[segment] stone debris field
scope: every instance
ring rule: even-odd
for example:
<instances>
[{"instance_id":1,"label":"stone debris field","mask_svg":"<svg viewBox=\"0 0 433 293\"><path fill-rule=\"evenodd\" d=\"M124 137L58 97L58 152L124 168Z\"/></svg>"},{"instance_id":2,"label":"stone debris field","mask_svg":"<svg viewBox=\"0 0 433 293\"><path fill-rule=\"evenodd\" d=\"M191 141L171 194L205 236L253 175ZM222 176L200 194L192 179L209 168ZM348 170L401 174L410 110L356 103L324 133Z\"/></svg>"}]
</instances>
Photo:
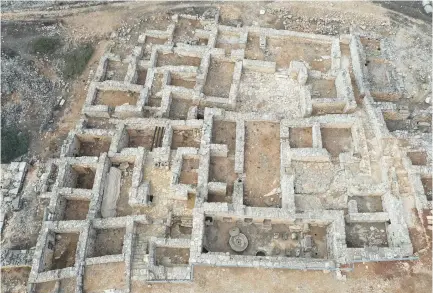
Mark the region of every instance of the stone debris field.
<instances>
[{"instance_id":1,"label":"stone debris field","mask_svg":"<svg viewBox=\"0 0 433 293\"><path fill-rule=\"evenodd\" d=\"M31 265L27 288L28 292L91 292L92 283L105 278L115 292L132 292L137 285L164 282L194 282L194 266L255 267L278 269L330 271L337 279L346 279L345 272L358 262L408 260L414 259L414 249L406 219L411 215L405 204L407 197L414 200L417 215L426 228L432 201L431 106L413 111L399 101L407 94L391 56L392 47L386 37L362 32L354 26L348 34L334 36L322 35L256 26L229 26L220 24L218 9L207 9L201 14L173 14L167 26L141 32L133 50L125 55L110 49L102 55L88 88L80 119L61 147L60 157L49 160L39 183L40 197L47 202L36 246L31 249L2 251L3 266ZM15 210L19 210L21 203L20 193L28 167L27 163L2 164L2 190L4 199ZM85 277L91 269L93 278Z\"/></svg>"}]
</instances>

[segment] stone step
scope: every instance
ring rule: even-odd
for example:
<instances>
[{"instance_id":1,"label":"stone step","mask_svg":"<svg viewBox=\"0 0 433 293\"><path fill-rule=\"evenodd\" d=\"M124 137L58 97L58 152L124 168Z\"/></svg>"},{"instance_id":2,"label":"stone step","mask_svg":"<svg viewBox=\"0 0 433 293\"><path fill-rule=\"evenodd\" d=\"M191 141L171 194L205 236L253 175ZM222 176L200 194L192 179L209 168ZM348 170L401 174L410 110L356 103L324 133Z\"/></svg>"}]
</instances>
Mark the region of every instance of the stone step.
<instances>
[{"instance_id":1,"label":"stone step","mask_svg":"<svg viewBox=\"0 0 433 293\"><path fill-rule=\"evenodd\" d=\"M137 261L132 261L131 263L131 267L139 266L143 264L147 265L146 266L149 264L140 260L135 260Z\"/></svg>"},{"instance_id":2,"label":"stone step","mask_svg":"<svg viewBox=\"0 0 433 293\"><path fill-rule=\"evenodd\" d=\"M135 251L146 251L148 247L149 246L136 246L132 249Z\"/></svg>"},{"instance_id":3,"label":"stone step","mask_svg":"<svg viewBox=\"0 0 433 293\"><path fill-rule=\"evenodd\" d=\"M139 253L142 252L146 252L147 250L147 246L145 247L133 247L135 248L131 251Z\"/></svg>"},{"instance_id":4,"label":"stone step","mask_svg":"<svg viewBox=\"0 0 433 293\"><path fill-rule=\"evenodd\" d=\"M147 269L132 269L131 272L132 272L132 276L141 276L146 277L147 275Z\"/></svg>"},{"instance_id":5,"label":"stone step","mask_svg":"<svg viewBox=\"0 0 433 293\"><path fill-rule=\"evenodd\" d=\"M144 256L137 256L132 258L132 261L144 261L146 260L147 262L148 257L147 259L147 255L142 255Z\"/></svg>"},{"instance_id":6,"label":"stone step","mask_svg":"<svg viewBox=\"0 0 433 293\"><path fill-rule=\"evenodd\" d=\"M132 248L134 248L134 250L146 250L148 246L149 245L136 245Z\"/></svg>"},{"instance_id":7,"label":"stone step","mask_svg":"<svg viewBox=\"0 0 433 293\"><path fill-rule=\"evenodd\" d=\"M147 242L149 241L149 237L147 236L135 236L135 240L138 241L142 242L143 241Z\"/></svg>"},{"instance_id":8,"label":"stone step","mask_svg":"<svg viewBox=\"0 0 433 293\"><path fill-rule=\"evenodd\" d=\"M133 251L138 251L136 252L145 251L148 249L148 246L135 246L134 248L133 246Z\"/></svg>"},{"instance_id":9,"label":"stone step","mask_svg":"<svg viewBox=\"0 0 433 293\"><path fill-rule=\"evenodd\" d=\"M401 176L407 177L408 173L407 172L405 169L396 169L396 174L403 175Z\"/></svg>"},{"instance_id":10,"label":"stone step","mask_svg":"<svg viewBox=\"0 0 433 293\"><path fill-rule=\"evenodd\" d=\"M144 258L134 258L132 261L132 263L148 263L147 260L145 262Z\"/></svg>"},{"instance_id":11,"label":"stone step","mask_svg":"<svg viewBox=\"0 0 433 293\"><path fill-rule=\"evenodd\" d=\"M143 255L143 256L148 254L147 249L142 249L144 250L135 250L133 251L133 255L135 256L139 255L137 256Z\"/></svg>"},{"instance_id":12,"label":"stone step","mask_svg":"<svg viewBox=\"0 0 433 293\"><path fill-rule=\"evenodd\" d=\"M142 275L138 275L134 276L133 274L132 279L134 281L141 281L145 282L147 281L147 277Z\"/></svg>"},{"instance_id":13,"label":"stone step","mask_svg":"<svg viewBox=\"0 0 433 293\"><path fill-rule=\"evenodd\" d=\"M132 261L133 262L146 262L147 264L147 257L143 257L145 256L141 257L136 257L136 258L134 257Z\"/></svg>"},{"instance_id":14,"label":"stone step","mask_svg":"<svg viewBox=\"0 0 433 293\"><path fill-rule=\"evenodd\" d=\"M131 267L134 268L146 268L148 267L148 263L146 262L133 262L132 264L131 262Z\"/></svg>"},{"instance_id":15,"label":"stone step","mask_svg":"<svg viewBox=\"0 0 433 293\"><path fill-rule=\"evenodd\" d=\"M141 269L148 269L148 264L146 263L139 263L135 264L132 264L131 267L132 270Z\"/></svg>"},{"instance_id":16,"label":"stone step","mask_svg":"<svg viewBox=\"0 0 433 293\"><path fill-rule=\"evenodd\" d=\"M145 264L141 263L143 264L131 265L131 270L146 270L150 267L146 264Z\"/></svg>"}]
</instances>

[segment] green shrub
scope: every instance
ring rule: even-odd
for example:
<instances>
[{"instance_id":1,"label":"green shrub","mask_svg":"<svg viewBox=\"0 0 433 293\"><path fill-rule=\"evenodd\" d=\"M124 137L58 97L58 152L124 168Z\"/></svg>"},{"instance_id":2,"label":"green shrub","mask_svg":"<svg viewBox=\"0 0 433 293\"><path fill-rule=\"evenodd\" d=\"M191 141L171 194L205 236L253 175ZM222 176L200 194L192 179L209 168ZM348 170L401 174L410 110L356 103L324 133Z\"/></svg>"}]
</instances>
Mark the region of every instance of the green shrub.
<instances>
[{"instance_id":1,"label":"green shrub","mask_svg":"<svg viewBox=\"0 0 433 293\"><path fill-rule=\"evenodd\" d=\"M28 152L29 142L29 138L28 134L20 131L15 127L1 127L1 163L8 163L14 159Z\"/></svg>"},{"instance_id":2,"label":"green shrub","mask_svg":"<svg viewBox=\"0 0 433 293\"><path fill-rule=\"evenodd\" d=\"M79 75L83 72L88 62L93 55L94 49L91 44L84 44L79 46L71 51L65 54L64 58L65 62L65 66L63 70L63 74L65 78L70 79Z\"/></svg>"},{"instance_id":3,"label":"green shrub","mask_svg":"<svg viewBox=\"0 0 433 293\"><path fill-rule=\"evenodd\" d=\"M55 52L60 46L61 45L61 41L59 37L41 37L32 42L31 49L32 53L51 54Z\"/></svg>"}]
</instances>

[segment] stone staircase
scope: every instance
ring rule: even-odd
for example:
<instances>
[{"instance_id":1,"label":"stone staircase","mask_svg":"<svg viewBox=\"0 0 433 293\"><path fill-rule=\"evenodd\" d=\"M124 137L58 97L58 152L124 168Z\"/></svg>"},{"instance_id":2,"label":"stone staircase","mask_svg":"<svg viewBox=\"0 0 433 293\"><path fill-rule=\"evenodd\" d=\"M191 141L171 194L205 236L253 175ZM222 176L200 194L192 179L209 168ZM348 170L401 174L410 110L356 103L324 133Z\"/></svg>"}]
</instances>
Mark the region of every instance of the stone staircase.
<instances>
[{"instance_id":1,"label":"stone staircase","mask_svg":"<svg viewBox=\"0 0 433 293\"><path fill-rule=\"evenodd\" d=\"M144 236L145 235L136 234L134 238L134 244L132 260L131 267L131 276L133 280L139 280L146 281L148 274L148 237Z\"/></svg>"},{"instance_id":2,"label":"stone staircase","mask_svg":"<svg viewBox=\"0 0 433 293\"><path fill-rule=\"evenodd\" d=\"M398 181L398 185L399 189L400 197L407 197L411 195L411 190L410 183L407 171L404 166L402 161L400 157L395 157L393 161L394 163L395 170Z\"/></svg>"}]
</instances>

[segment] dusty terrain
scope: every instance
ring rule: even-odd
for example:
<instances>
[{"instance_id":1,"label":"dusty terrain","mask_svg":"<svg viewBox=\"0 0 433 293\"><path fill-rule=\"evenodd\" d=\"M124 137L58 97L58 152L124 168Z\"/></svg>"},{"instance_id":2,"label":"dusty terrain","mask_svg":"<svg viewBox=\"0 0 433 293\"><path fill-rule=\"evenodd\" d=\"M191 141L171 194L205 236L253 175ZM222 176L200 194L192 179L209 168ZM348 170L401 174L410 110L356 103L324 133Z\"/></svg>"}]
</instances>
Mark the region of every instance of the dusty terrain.
<instances>
[{"instance_id":1,"label":"dusty terrain","mask_svg":"<svg viewBox=\"0 0 433 293\"><path fill-rule=\"evenodd\" d=\"M150 28L165 29L167 20L173 12L194 10L190 6L210 6L212 3L130 3L126 2L91 6L72 5L69 9L51 9L36 5L29 10L13 5L2 12L2 127L16 123L19 129L28 133L30 137L29 152L20 158L33 164L25 183L26 195L21 212L9 215L2 233L2 248L27 249L35 247L46 202L39 199L33 189L41 173L40 168L47 159L58 157L61 144L80 117L88 86L100 58L107 48L124 56L131 51L139 29ZM401 103L412 109L425 109L431 101L431 20L423 14L422 9L412 4L406 9L394 3L343 3L286 2L256 3L215 3L221 12L220 23L231 26L256 24L261 26L331 35L346 34L353 25L363 30L390 37L394 49L392 57L402 78L409 98ZM332 273L265 269L194 267L194 282L190 284L154 284L141 287L140 283L133 283L132 292L366 292L432 292L431 234L426 235L418 220L410 227L417 260L379 263L362 263L355 265L345 281L336 280ZM246 140L255 141L246 148L245 165L247 176L245 201L256 206L276 206L280 205L278 196L262 197L280 184L270 179L279 176L279 128L273 125L261 124L262 130L247 124ZM84 43L92 44L94 51L84 71L73 79L62 77L62 54L70 48ZM113 267L107 272L95 265L85 273L95 278L86 278L84 292L98 292L121 285L124 280L115 272L123 268ZM218 182L218 173L229 173L229 189L236 177L232 176L230 157L234 155L234 129L224 125L225 133L214 133L215 142L228 144L229 154L228 162L213 162L215 170L211 176ZM29 272L24 269L2 271L2 292L26 292L25 285ZM61 35L62 45L54 55L42 56L30 52L30 43L39 36ZM263 94L252 100L248 88L241 88L241 111L255 109L278 111L269 107L265 98L278 100L269 90L257 87ZM233 69L214 63L211 70L214 81L222 78L220 82L205 85L205 92L209 95L228 96L220 85L225 83L224 75ZM200 143L195 134L182 133L173 135L173 147L179 144L196 146ZM185 180L195 182L194 163L184 174ZM284 52L269 52L282 58L276 62L284 62ZM259 59L264 58L256 52L246 52ZM263 172L257 169L264 164L270 167ZM252 80L259 83L261 77L247 76ZM307 137L295 144L309 144ZM188 34L181 34L176 37L182 39L188 38ZM184 118L184 114L175 113L171 116ZM128 95L120 104L133 99ZM320 62L316 69L328 66ZM266 9L264 16L259 13L260 9ZM169 176L156 176L167 181ZM114 45L114 38L122 40ZM229 197L217 201L231 201ZM132 35L127 31L134 27ZM58 105L63 98L64 105ZM279 109L283 112L291 109Z\"/></svg>"}]
</instances>

